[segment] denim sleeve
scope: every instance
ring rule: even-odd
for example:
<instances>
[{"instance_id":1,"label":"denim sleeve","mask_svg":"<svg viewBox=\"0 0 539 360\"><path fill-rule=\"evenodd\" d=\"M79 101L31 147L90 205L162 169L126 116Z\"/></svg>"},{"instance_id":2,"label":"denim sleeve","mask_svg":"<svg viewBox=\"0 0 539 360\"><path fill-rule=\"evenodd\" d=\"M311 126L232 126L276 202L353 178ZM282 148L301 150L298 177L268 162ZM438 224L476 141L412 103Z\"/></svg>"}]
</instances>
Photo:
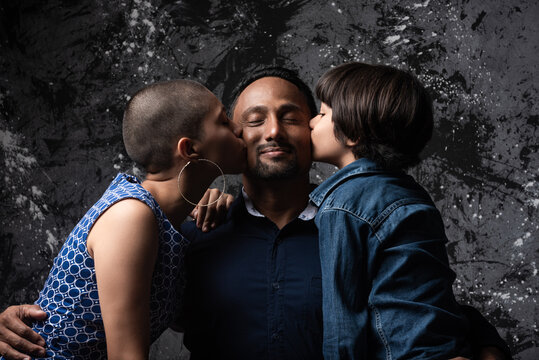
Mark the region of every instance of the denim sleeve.
<instances>
[{"instance_id":1,"label":"denim sleeve","mask_svg":"<svg viewBox=\"0 0 539 360\"><path fill-rule=\"evenodd\" d=\"M468 330L468 324L453 296L452 285L455 276L448 265L442 224L424 213L394 214L386 220L387 233L381 236L371 223L350 213L342 211L328 211L320 215L320 234L323 287L324 351L325 359L446 359L457 356L470 357L471 353L465 340Z\"/></svg>"}]
</instances>

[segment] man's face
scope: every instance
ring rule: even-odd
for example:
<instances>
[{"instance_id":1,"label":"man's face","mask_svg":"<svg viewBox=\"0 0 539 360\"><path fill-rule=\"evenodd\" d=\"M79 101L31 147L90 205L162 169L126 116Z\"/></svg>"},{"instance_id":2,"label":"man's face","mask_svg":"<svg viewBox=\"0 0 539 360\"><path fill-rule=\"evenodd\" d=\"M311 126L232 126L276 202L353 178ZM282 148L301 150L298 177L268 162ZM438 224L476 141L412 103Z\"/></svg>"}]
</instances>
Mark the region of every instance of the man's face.
<instances>
[{"instance_id":1,"label":"man's face","mask_svg":"<svg viewBox=\"0 0 539 360\"><path fill-rule=\"evenodd\" d=\"M311 164L311 144L309 122L311 115L305 97L294 84L280 78L272 77L266 77L253 82L242 91L238 98L233 114L233 121L241 125L243 130L243 138L247 147L247 174L262 179L288 179L308 172Z\"/></svg>"}]
</instances>

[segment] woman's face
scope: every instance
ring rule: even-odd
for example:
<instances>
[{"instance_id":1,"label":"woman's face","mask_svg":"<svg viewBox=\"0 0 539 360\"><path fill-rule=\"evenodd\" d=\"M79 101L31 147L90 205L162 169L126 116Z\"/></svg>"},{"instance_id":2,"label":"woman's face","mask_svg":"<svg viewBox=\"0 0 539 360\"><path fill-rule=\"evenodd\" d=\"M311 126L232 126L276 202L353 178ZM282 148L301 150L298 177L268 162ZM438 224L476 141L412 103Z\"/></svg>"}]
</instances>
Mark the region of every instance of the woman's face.
<instances>
[{"instance_id":1,"label":"woman's face","mask_svg":"<svg viewBox=\"0 0 539 360\"><path fill-rule=\"evenodd\" d=\"M241 137L241 127L232 123L226 114L225 108L217 98L213 97L211 101L210 110L206 116L202 121L202 127L200 153L206 158L217 163L222 169L224 173L235 174L243 172L246 164L246 153L245 144Z\"/></svg>"},{"instance_id":2,"label":"woman's face","mask_svg":"<svg viewBox=\"0 0 539 360\"><path fill-rule=\"evenodd\" d=\"M349 145L344 144L335 137L334 126L332 119L332 109L328 105L321 101L320 113L310 120L311 137L313 152L313 160L332 164L340 168L341 168L356 160Z\"/></svg>"}]
</instances>

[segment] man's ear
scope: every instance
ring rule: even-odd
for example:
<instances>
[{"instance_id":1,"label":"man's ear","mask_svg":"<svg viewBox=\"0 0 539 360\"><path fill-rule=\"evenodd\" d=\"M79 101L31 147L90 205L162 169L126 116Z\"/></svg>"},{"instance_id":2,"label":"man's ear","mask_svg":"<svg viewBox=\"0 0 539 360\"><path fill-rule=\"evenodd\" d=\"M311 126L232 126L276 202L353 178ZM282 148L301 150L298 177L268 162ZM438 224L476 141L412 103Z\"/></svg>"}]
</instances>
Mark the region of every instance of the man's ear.
<instances>
[{"instance_id":1,"label":"man's ear","mask_svg":"<svg viewBox=\"0 0 539 360\"><path fill-rule=\"evenodd\" d=\"M183 137L178 140L177 147L177 154L182 158L186 160L195 160L200 158L200 154L195 149L196 146L195 141L187 137Z\"/></svg>"}]
</instances>

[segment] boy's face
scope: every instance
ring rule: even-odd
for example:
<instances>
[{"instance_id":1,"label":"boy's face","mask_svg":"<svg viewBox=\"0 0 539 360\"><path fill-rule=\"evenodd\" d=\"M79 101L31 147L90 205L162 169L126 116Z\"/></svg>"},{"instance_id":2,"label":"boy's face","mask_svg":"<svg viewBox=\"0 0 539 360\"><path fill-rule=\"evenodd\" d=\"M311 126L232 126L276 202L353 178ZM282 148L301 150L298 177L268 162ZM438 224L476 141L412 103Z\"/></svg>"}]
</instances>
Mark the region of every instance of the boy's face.
<instances>
[{"instance_id":1,"label":"boy's face","mask_svg":"<svg viewBox=\"0 0 539 360\"><path fill-rule=\"evenodd\" d=\"M210 98L210 110L206 116L202 121L202 133L201 142L203 147L201 151L205 157L217 163L222 169L226 173L236 174L244 171L246 162L246 151L245 144L241 137L241 127L231 122L227 115L224 107L218 99L213 94Z\"/></svg>"},{"instance_id":2,"label":"boy's face","mask_svg":"<svg viewBox=\"0 0 539 360\"><path fill-rule=\"evenodd\" d=\"M355 144L347 140L347 144L344 144L336 138L334 130L334 123L332 120L332 109L328 105L321 101L320 112L310 120L311 136L313 151L313 160L316 161L325 162L341 168L356 160L351 150L351 146Z\"/></svg>"},{"instance_id":3,"label":"boy's face","mask_svg":"<svg viewBox=\"0 0 539 360\"><path fill-rule=\"evenodd\" d=\"M311 153L309 119L310 111L304 96L294 84L277 77L264 77L253 82L242 91L236 103L233 116L234 122L241 125L243 129L243 135L247 148L247 174L264 179L280 179L291 178L301 174L308 173L311 163Z\"/></svg>"}]
</instances>

